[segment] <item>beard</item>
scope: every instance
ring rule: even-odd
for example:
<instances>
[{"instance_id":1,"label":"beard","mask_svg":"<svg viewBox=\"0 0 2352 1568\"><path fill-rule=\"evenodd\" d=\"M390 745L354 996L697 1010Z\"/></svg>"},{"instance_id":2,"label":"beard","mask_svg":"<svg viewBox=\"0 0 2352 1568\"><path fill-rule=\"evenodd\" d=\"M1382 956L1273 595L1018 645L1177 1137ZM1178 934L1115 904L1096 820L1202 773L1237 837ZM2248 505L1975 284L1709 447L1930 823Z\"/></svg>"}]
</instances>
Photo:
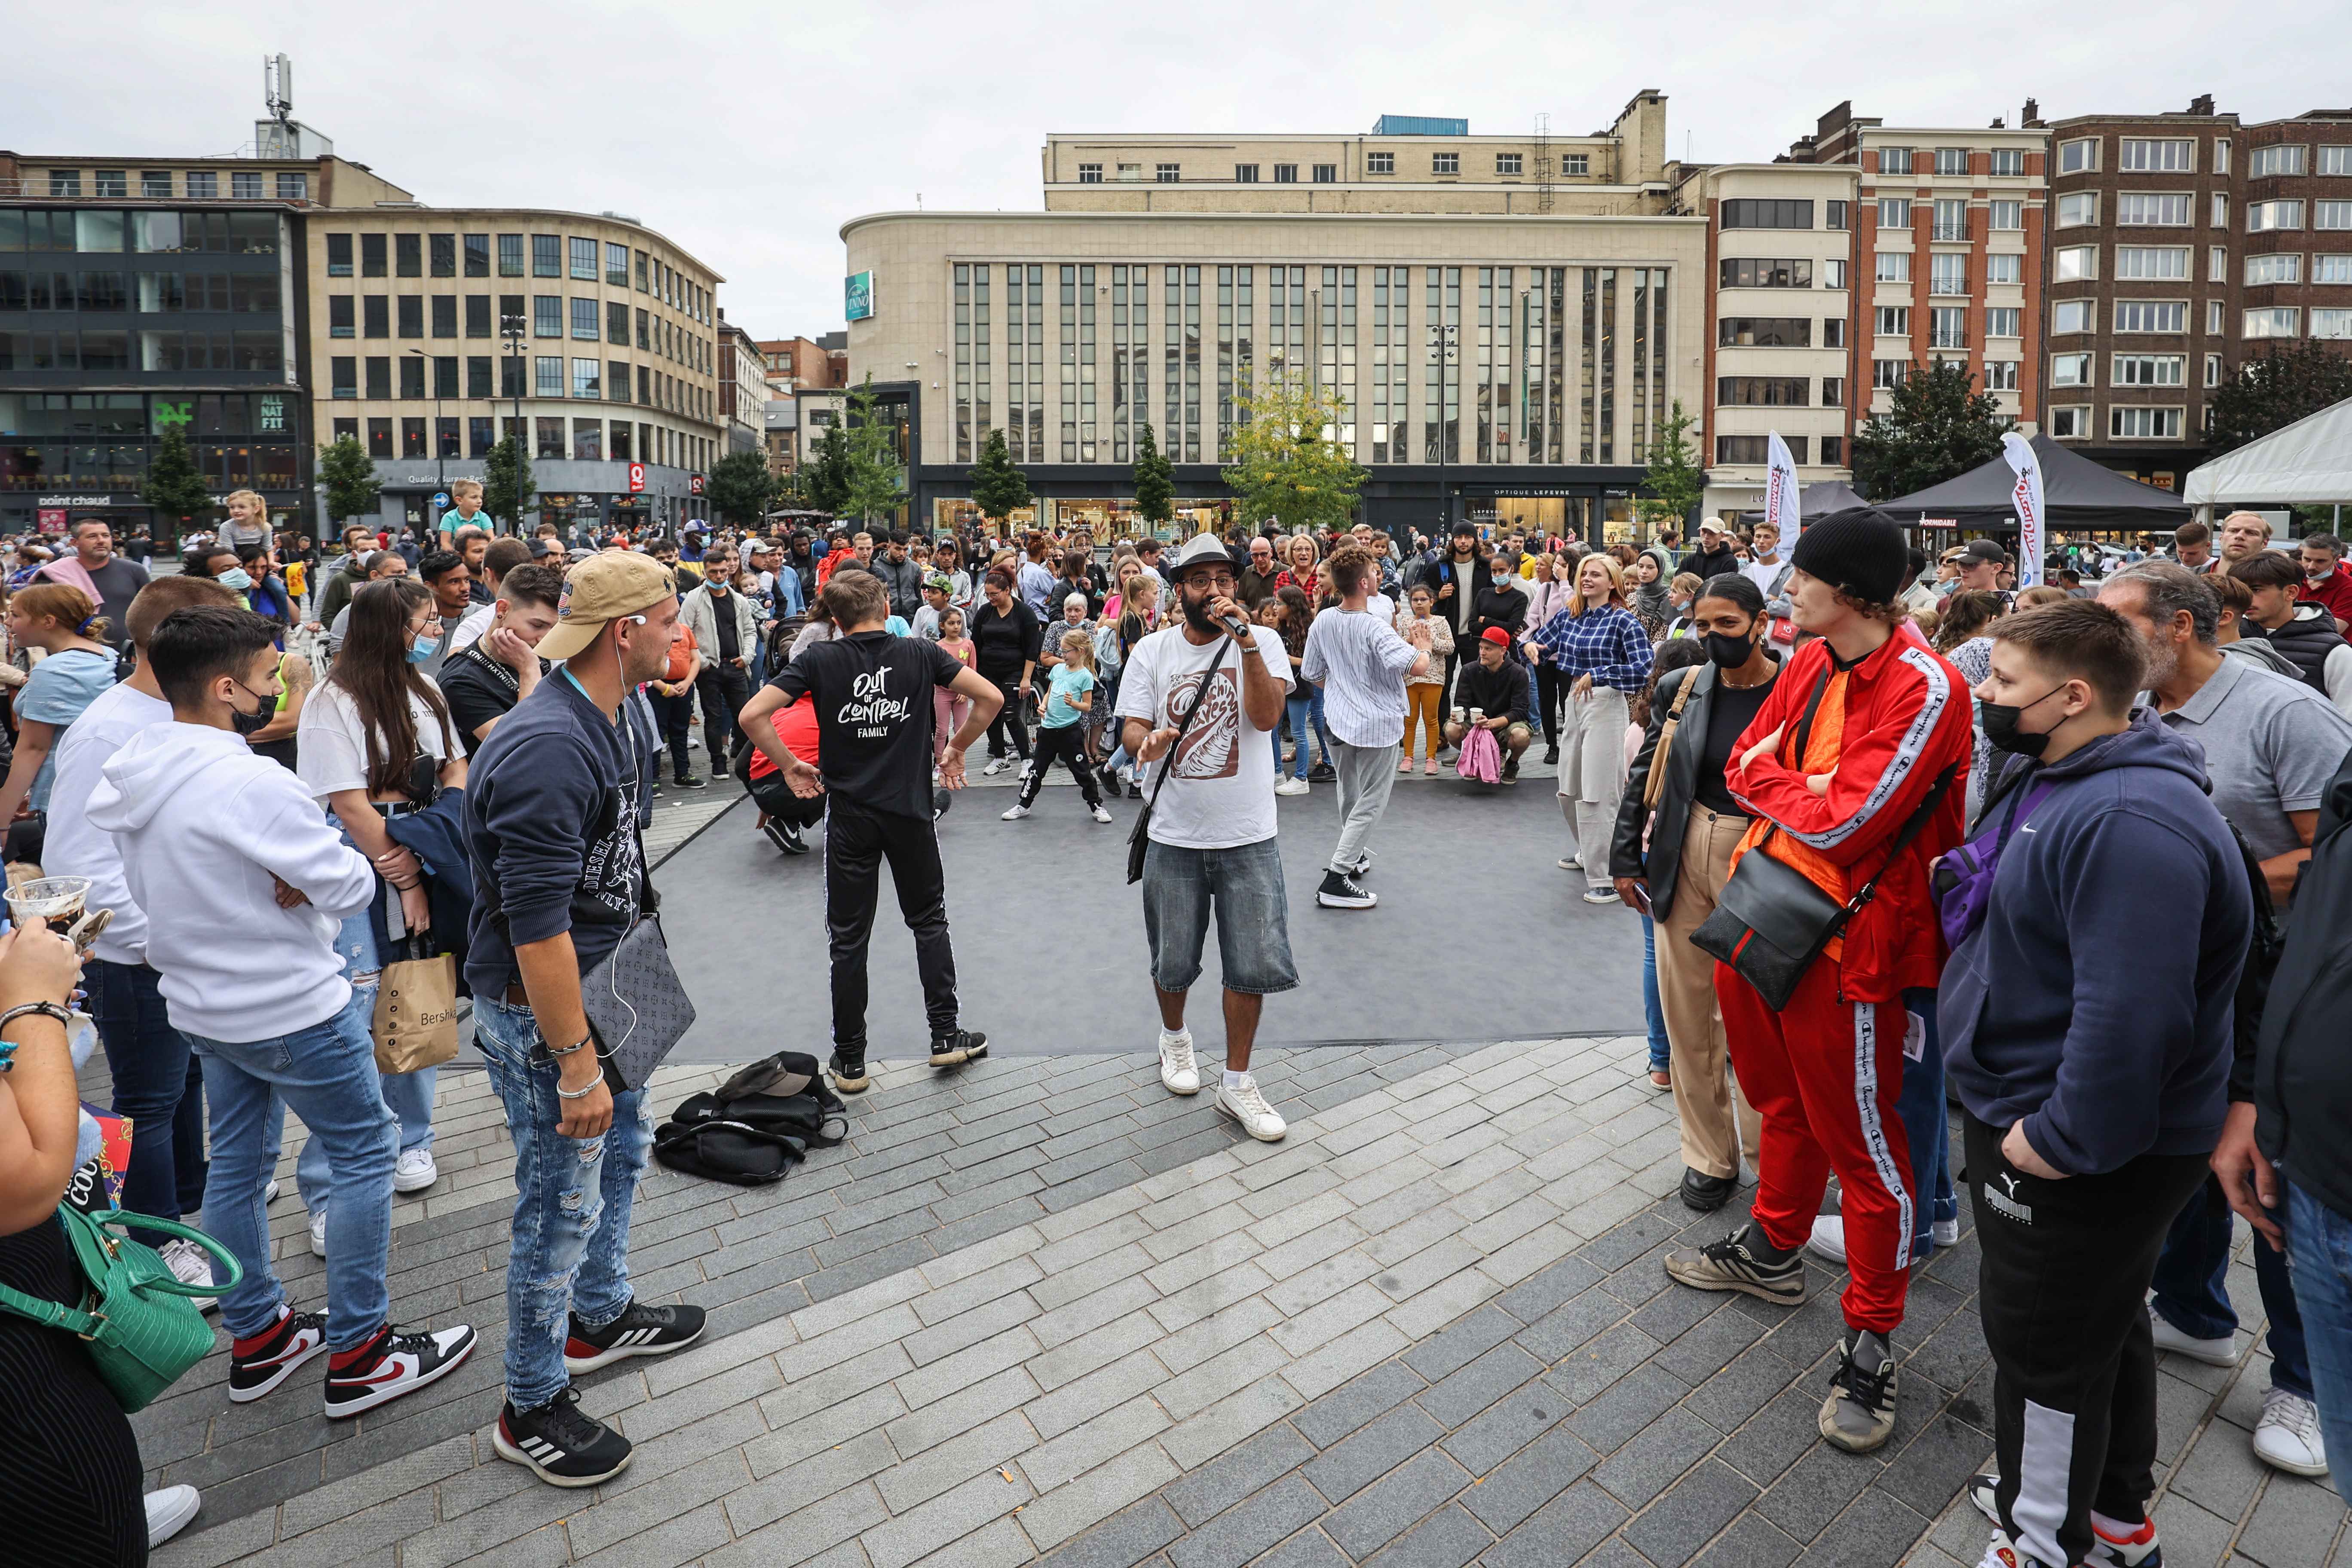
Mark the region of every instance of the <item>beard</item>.
<instances>
[{"instance_id":1,"label":"beard","mask_svg":"<svg viewBox=\"0 0 2352 1568\"><path fill-rule=\"evenodd\" d=\"M1179 595L1185 622L1193 629L1203 634L1215 634L1223 629L1220 624L1211 616L1205 600L1197 601L1188 592Z\"/></svg>"},{"instance_id":2,"label":"beard","mask_svg":"<svg viewBox=\"0 0 2352 1568\"><path fill-rule=\"evenodd\" d=\"M2161 688L2172 679L2178 671L2178 649L2172 643L2142 637L2147 662L2143 680L2143 689L2153 691Z\"/></svg>"}]
</instances>

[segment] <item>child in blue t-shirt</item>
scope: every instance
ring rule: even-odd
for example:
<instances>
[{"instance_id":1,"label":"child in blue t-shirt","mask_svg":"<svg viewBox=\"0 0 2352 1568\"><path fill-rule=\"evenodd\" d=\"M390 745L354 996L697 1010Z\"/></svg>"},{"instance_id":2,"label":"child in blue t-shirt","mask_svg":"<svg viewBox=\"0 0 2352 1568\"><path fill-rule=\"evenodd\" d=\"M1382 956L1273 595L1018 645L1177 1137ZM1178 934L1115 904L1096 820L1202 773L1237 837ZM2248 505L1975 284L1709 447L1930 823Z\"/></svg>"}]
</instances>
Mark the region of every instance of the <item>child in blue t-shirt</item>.
<instances>
[{"instance_id":1,"label":"child in blue t-shirt","mask_svg":"<svg viewBox=\"0 0 2352 1568\"><path fill-rule=\"evenodd\" d=\"M1019 802L1003 813L1001 819L1013 822L1028 816L1049 767L1056 759L1066 762L1076 780L1094 820L1104 825L1113 820L1103 803L1094 770L1087 756L1085 716L1092 710L1097 680L1092 635L1083 629L1065 632L1060 643L1061 661L1051 669L1048 695L1027 774L1023 779Z\"/></svg>"}]
</instances>

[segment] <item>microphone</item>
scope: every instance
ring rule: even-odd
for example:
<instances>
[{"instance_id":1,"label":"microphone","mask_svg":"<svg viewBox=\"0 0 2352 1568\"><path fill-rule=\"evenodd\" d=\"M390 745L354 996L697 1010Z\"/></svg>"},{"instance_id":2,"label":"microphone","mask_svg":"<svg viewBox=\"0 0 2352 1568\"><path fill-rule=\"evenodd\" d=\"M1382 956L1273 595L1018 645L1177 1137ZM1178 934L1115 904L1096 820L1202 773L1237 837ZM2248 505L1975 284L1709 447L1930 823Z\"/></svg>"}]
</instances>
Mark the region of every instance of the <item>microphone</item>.
<instances>
[{"instance_id":1,"label":"microphone","mask_svg":"<svg viewBox=\"0 0 2352 1568\"><path fill-rule=\"evenodd\" d=\"M1246 642L1252 638L1249 626L1239 616L1229 616L1222 618L1219 624L1237 639Z\"/></svg>"}]
</instances>

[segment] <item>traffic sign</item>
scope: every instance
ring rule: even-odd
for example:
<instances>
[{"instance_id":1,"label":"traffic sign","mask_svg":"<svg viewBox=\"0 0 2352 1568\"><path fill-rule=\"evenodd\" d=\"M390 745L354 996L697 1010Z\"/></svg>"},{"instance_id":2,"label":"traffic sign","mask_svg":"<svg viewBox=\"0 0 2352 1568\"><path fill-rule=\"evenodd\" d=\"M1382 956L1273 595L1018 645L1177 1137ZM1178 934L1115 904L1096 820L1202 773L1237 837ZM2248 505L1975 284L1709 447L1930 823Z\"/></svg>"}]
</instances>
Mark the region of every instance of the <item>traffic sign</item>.
<instances>
[{"instance_id":1,"label":"traffic sign","mask_svg":"<svg viewBox=\"0 0 2352 1568\"><path fill-rule=\"evenodd\" d=\"M432 498L432 503L436 509L447 510L451 503L450 495L446 491L436 491Z\"/></svg>"},{"instance_id":2,"label":"traffic sign","mask_svg":"<svg viewBox=\"0 0 2352 1568\"><path fill-rule=\"evenodd\" d=\"M643 492L646 483L646 473L645 465L640 462L631 462L628 466L628 488L631 493Z\"/></svg>"},{"instance_id":3,"label":"traffic sign","mask_svg":"<svg viewBox=\"0 0 2352 1568\"><path fill-rule=\"evenodd\" d=\"M689 475L689 489L691 494L698 495L704 493L705 484L705 476L698 474Z\"/></svg>"}]
</instances>

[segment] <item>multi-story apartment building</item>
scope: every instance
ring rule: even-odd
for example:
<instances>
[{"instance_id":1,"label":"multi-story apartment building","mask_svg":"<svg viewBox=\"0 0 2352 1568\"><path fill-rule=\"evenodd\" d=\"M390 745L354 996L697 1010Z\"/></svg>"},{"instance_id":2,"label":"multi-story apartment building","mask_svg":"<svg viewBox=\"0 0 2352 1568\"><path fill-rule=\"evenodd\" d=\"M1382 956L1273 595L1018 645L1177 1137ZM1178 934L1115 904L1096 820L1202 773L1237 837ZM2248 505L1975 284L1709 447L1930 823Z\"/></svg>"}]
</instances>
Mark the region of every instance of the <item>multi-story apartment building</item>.
<instances>
[{"instance_id":1,"label":"multi-story apartment building","mask_svg":"<svg viewBox=\"0 0 2352 1568\"><path fill-rule=\"evenodd\" d=\"M723 309L719 311L719 355L718 376L720 421L725 429L722 455L764 449L766 437L766 405L769 395L764 358L751 334L726 321Z\"/></svg>"},{"instance_id":2,"label":"multi-story apartment building","mask_svg":"<svg viewBox=\"0 0 2352 1568\"><path fill-rule=\"evenodd\" d=\"M2078 116L2053 122L2047 431L2117 471L2169 489L2208 456L2207 422L2212 392L2252 354L2301 337L2352 345L2352 111L2318 111L2250 126L2201 95L2182 113Z\"/></svg>"},{"instance_id":3,"label":"multi-story apartment building","mask_svg":"<svg viewBox=\"0 0 2352 1568\"><path fill-rule=\"evenodd\" d=\"M770 397L764 407L763 451L767 454L769 473L781 478L795 472L799 464L797 402L793 396Z\"/></svg>"},{"instance_id":4,"label":"multi-story apartment building","mask_svg":"<svg viewBox=\"0 0 2352 1568\"><path fill-rule=\"evenodd\" d=\"M1849 477L1851 431L1859 395L1853 372L1857 344L1852 226L1859 174L1853 164L1781 163L1686 168L1676 189L1677 203L1706 217L1706 319L1703 333L1703 461L1709 469L1703 512L1725 516L1762 505L1768 437L1777 430L1789 444L1802 484Z\"/></svg>"},{"instance_id":5,"label":"multi-story apartment building","mask_svg":"<svg viewBox=\"0 0 2352 1568\"><path fill-rule=\"evenodd\" d=\"M0 531L64 528L69 516L104 516L121 532L144 525L167 537L181 520L153 516L139 493L155 449L167 430L182 433L215 501L235 489L257 489L280 521L309 521L316 432L308 401L305 221L321 212L409 200L409 193L334 153L327 140L292 121L262 121L244 155L204 158L0 154Z\"/></svg>"},{"instance_id":6,"label":"multi-story apartment building","mask_svg":"<svg viewBox=\"0 0 2352 1568\"><path fill-rule=\"evenodd\" d=\"M801 387L832 387L845 384L847 358L846 332L831 332L814 340L803 335L789 339L761 342L756 345L763 359L772 396L788 398Z\"/></svg>"},{"instance_id":7,"label":"multi-story apartment building","mask_svg":"<svg viewBox=\"0 0 2352 1568\"><path fill-rule=\"evenodd\" d=\"M1670 211L1662 98L1643 92L1617 121L1619 133L1576 153L1601 184L1570 186L1555 164L1549 212L1533 143L1389 125L1368 138L1181 140L1181 146L1354 146L1360 153L1300 152L1301 185L1333 188L1268 205L1258 187L1292 184L1261 151L1261 179L1192 180L1179 157L1101 155L1119 138L1055 137L1048 142L1048 211L1033 214L885 213L845 226L850 274L873 274L872 316L848 327L850 380L873 379L902 412L915 512L929 527L968 516L970 468L992 431L1003 431L1039 501L1032 516L1087 523L1100 536L1134 528L1130 484L1137 434L1147 424L1175 467L1180 527L1231 511L1219 471L1245 414L1236 395L1276 376L1301 379L1343 405L1332 436L1370 469L1362 509L1370 521L1437 531L1464 515L1597 538L1633 537L1634 489L1675 398L1703 411L1706 220ZM1186 193L1182 205L1154 177L1147 204L1113 177L1119 161L1181 164L1171 183ZM1402 205L1371 203L1367 193L1404 170ZM1308 178L1318 162L1336 162L1333 179Z\"/></svg>"},{"instance_id":8,"label":"multi-story apartment building","mask_svg":"<svg viewBox=\"0 0 2352 1568\"><path fill-rule=\"evenodd\" d=\"M324 214L308 225L309 371L322 439L359 438L376 463L385 522L429 529L447 479L478 476L498 437L517 431L530 445L541 520L612 526L673 525L698 514L702 479L721 447L714 270L632 218L528 209L435 208L406 203Z\"/></svg>"},{"instance_id":9,"label":"multi-story apartment building","mask_svg":"<svg viewBox=\"0 0 2352 1568\"><path fill-rule=\"evenodd\" d=\"M2040 386L2033 367L2040 363L2048 132L2035 119L2031 103L2018 128L1891 128L1841 103L1790 150L1794 163L1850 164L1857 170L1850 259L1859 301L1868 304L1867 320L1857 311L1853 373L1858 391L1865 374L1871 396L1853 405L1857 416L1885 409L1891 391L1920 365L1959 363L2025 433L2033 433L2041 417Z\"/></svg>"}]
</instances>

